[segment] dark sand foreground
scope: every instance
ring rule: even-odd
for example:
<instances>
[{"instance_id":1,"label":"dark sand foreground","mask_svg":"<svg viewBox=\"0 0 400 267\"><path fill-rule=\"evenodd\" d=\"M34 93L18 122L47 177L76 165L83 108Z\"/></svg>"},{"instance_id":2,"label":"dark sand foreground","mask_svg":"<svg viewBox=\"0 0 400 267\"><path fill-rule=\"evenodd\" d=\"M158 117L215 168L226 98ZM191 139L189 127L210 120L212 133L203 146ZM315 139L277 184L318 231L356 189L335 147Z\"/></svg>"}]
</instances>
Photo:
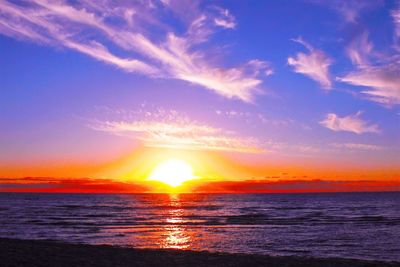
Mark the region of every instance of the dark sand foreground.
<instances>
[{"instance_id":1,"label":"dark sand foreground","mask_svg":"<svg viewBox=\"0 0 400 267\"><path fill-rule=\"evenodd\" d=\"M158 250L136 249L108 246L104 245L100 246L85 245L79 244L69 244L52 241L42 241L20 240L0 238L0 266L94 266L175 266L248 266L252 267L259 266L269 266L273 267L306 266L310 267L319 266L329 267L332 266L339 267L346 266L357 267L362 266L366 267L373 266L381 267L388 266L400 266L400 263L388 262L367 261L343 259L323 259L292 257L277 257L258 255L234 254L201 252L170 250Z\"/></svg>"}]
</instances>

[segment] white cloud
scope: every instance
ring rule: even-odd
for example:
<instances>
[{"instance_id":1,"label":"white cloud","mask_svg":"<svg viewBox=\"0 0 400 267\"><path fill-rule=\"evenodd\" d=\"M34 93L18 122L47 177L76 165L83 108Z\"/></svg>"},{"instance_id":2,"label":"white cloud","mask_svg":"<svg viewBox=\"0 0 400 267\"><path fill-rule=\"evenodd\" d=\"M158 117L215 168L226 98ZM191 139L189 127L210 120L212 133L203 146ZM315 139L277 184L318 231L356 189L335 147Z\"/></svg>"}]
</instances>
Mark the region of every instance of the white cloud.
<instances>
[{"instance_id":1,"label":"white cloud","mask_svg":"<svg viewBox=\"0 0 400 267\"><path fill-rule=\"evenodd\" d=\"M91 56L96 59L115 66L129 72L138 72L150 75L155 75L158 71L157 69L141 61L134 59L127 59L115 56L109 52L107 48L93 40L90 44L85 44L68 40L65 40L64 43L65 46L85 54Z\"/></svg>"},{"instance_id":2,"label":"white cloud","mask_svg":"<svg viewBox=\"0 0 400 267\"><path fill-rule=\"evenodd\" d=\"M187 116L176 111L168 111L163 109L159 109L155 111L140 111L136 113L137 117L129 120L96 120L88 126L95 130L102 131L139 140L146 146L153 147L163 147L179 149L206 150L210 150L229 151L245 153L261 153L266 152L261 147L257 139L248 137L239 137L236 133L218 128L191 120Z\"/></svg>"},{"instance_id":3,"label":"white cloud","mask_svg":"<svg viewBox=\"0 0 400 267\"><path fill-rule=\"evenodd\" d=\"M274 152L286 154L289 152L298 155L313 154L321 151L320 148L307 144L292 144L270 140L263 140L258 138L239 135L237 132L226 130L190 119L186 114L173 110L169 110L146 103L142 103L139 108L134 110L118 109L114 109L107 107L96 107L96 114L104 118L91 120L89 127L95 130L102 131L121 136L137 139L147 146L178 148L200 150L208 150L231 151L245 153L265 153ZM231 109L220 109L213 111L218 115L225 119L243 120L247 123L258 125L262 124L272 126L287 126L294 122L290 120L279 120L267 118L264 114Z\"/></svg>"},{"instance_id":4,"label":"white cloud","mask_svg":"<svg viewBox=\"0 0 400 267\"><path fill-rule=\"evenodd\" d=\"M218 26L228 29L234 29L236 26L235 18L230 14L229 10L225 9L218 8L218 9L220 16L215 18L214 21L214 23Z\"/></svg>"},{"instance_id":5,"label":"white cloud","mask_svg":"<svg viewBox=\"0 0 400 267\"><path fill-rule=\"evenodd\" d=\"M362 34L354 39L346 49L351 60L357 69L352 71L341 77L336 78L339 81L344 82L356 86L368 88L361 91L362 96L363 95L369 100L382 104L386 106L391 106L396 104L400 104L400 64L397 56L383 56L385 55L373 52L373 44L368 39L368 32L363 32Z\"/></svg>"},{"instance_id":6,"label":"white cloud","mask_svg":"<svg viewBox=\"0 0 400 267\"><path fill-rule=\"evenodd\" d=\"M303 74L309 77L320 84L322 88L327 90L331 89L332 85L329 72L329 67L333 61L323 52L314 48L300 38L293 40L305 46L309 51L309 53L304 53L300 52L294 57L288 57L287 61L290 66L292 66L295 72Z\"/></svg>"},{"instance_id":7,"label":"white cloud","mask_svg":"<svg viewBox=\"0 0 400 267\"><path fill-rule=\"evenodd\" d=\"M343 77L338 78L339 81L345 82L354 85L358 86L367 87L368 89L361 91L368 99L385 105L389 105L400 104L400 65L396 63L389 63L389 64L377 66L366 66L358 70L349 73Z\"/></svg>"},{"instance_id":8,"label":"white cloud","mask_svg":"<svg viewBox=\"0 0 400 267\"><path fill-rule=\"evenodd\" d=\"M369 133L377 133L380 131L378 125L374 124L369 124L361 119L360 116L363 112L357 112L356 114L347 116L341 117L333 113L327 114L324 120L320 121L321 125L331 130L336 131L345 131L354 133L358 134Z\"/></svg>"},{"instance_id":9,"label":"white cloud","mask_svg":"<svg viewBox=\"0 0 400 267\"><path fill-rule=\"evenodd\" d=\"M233 29L237 26L236 25L234 22L232 22L222 19L217 18L213 20L217 26L220 26L224 28Z\"/></svg>"},{"instance_id":10,"label":"white cloud","mask_svg":"<svg viewBox=\"0 0 400 267\"><path fill-rule=\"evenodd\" d=\"M21 38L37 42L70 48L127 71L134 71L153 77L179 79L200 86L228 98L235 98L248 102L252 101L262 82L260 74L269 75L273 72L264 64L257 65L245 63L241 66L226 68L219 66L212 62L207 55L207 51L196 45L202 42L207 42L209 35L215 32L215 28L219 27L232 29L236 27L236 20L228 10L217 7L201 10L195 1L177 3L173 1L156 2L148 1L139 2L89 1L82 0L70 5L63 1L32 0L24 4L14 4L7 1L0 2L0 33L17 38ZM174 30L173 25L169 25L157 18L168 16L171 10L187 25L187 31L178 35ZM159 34L153 37L147 28L156 27ZM183 5L187 5L194 11L192 15L184 11Z\"/></svg>"}]
</instances>

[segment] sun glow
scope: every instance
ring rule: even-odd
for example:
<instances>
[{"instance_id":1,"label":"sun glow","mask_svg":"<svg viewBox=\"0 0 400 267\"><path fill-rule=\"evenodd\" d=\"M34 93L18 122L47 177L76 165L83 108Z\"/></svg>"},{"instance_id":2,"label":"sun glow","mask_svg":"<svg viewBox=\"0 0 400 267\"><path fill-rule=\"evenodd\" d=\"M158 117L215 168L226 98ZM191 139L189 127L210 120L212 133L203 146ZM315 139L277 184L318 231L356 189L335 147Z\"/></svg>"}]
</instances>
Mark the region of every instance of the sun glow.
<instances>
[{"instance_id":1,"label":"sun glow","mask_svg":"<svg viewBox=\"0 0 400 267\"><path fill-rule=\"evenodd\" d=\"M171 159L161 163L154 169L148 179L161 182L168 185L172 187L177 187L181 185L185 182L196 178L193 173L192 167L186 162L182 160L175 159Z\"/></svg>"}]
</instances>

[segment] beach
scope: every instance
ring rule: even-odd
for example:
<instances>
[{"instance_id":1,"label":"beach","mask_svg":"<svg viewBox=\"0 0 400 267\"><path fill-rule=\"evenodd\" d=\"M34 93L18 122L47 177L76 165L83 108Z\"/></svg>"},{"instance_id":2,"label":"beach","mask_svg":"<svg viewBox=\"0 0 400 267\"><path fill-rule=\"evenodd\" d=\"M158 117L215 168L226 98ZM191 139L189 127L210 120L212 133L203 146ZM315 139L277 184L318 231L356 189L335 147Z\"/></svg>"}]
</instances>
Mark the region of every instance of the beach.
<instances>
[{"instance_id":1,"label":"beach","mask_svg":"<svg viewBox=\"0 0 400 267\"><path fill-rule=\"evenodd\" d=\"M123 266L227 266L268 266L272 267L277 266L308 266L341 267L347 266L356 267L361 266L366 267L375 266L379 267L392 266L400 266L399 262L367 261L351 259L329 258L311 258L290 256L280 257L276 257L264 255L199 252L180 250L171 250L138 249L106 245L73 244L54 241L28 240L20 240L16 239L0 238L0 266L4 267L29 266Z\"/></svg>"}]
</instances>

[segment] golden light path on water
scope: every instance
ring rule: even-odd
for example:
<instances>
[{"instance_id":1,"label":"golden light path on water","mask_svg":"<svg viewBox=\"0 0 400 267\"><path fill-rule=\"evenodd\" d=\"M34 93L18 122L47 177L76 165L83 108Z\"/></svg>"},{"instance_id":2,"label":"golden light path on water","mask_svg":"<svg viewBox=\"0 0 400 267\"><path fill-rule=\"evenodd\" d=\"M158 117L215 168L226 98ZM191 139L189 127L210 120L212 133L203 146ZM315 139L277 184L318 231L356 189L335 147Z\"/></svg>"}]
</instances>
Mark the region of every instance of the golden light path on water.
<instances>
[{"instance_id":1,"label":"golden light path on water","mask_svg":"<svg viewBox=\"0 0 400 267\"><path fill-rule=\"evenodd\" d=\"M170 216L166 220L167 224L164 229L165 232L161 235L160 248L179 249L189 249L191 245L191 237L188 233L186 226L182 225L184 221L182 217L184 211L181 206L180 194L169 194L170 204L169 202L170 208L168 212Z\"/></svg>"}]
</instances>

